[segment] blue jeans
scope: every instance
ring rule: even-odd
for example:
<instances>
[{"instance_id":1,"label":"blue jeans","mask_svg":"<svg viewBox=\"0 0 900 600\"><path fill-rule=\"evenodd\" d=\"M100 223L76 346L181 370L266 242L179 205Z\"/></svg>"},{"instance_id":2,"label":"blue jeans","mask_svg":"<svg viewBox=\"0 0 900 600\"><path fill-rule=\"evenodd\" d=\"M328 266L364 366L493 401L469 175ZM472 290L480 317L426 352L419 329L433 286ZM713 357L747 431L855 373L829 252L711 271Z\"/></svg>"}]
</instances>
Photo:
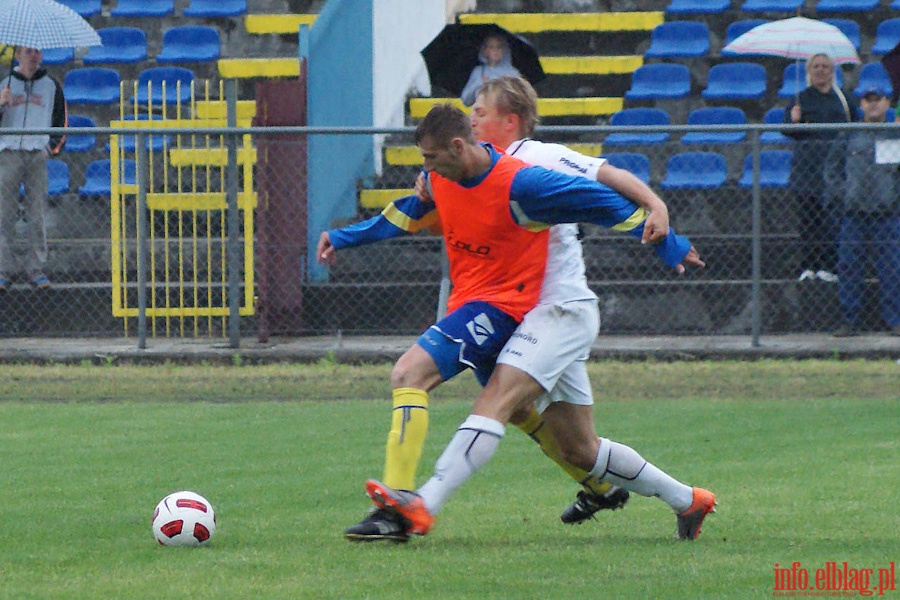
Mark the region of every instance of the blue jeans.
<instances>
[{"instance_id":1,"label":"blue jeans","mask_svg":"<svg viewBox=\"0 0 900 600\"><path fill-rule=\"evenodd\" d=\"M878 215L850 214L842 217L838 240L838 294L843 322L856 325L861 310L867 259L873 259L880 284L882 318L891 327L900 324L900 216L887 217Z\"/></svg>"}]
</instances>

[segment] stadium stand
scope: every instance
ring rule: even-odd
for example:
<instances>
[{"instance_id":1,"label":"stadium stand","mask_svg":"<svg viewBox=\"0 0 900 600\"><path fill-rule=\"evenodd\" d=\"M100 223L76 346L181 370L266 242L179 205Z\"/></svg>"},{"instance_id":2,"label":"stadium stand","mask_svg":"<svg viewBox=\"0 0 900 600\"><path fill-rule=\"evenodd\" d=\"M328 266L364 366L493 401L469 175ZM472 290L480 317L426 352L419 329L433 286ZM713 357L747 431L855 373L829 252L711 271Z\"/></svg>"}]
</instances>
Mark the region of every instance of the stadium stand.
<instances>
[{"instance_id":1,"label":"stadium stand","mask_svg":"<svg viewBox=\"0 0 900 600\"><path fill-rule=\"evenodd\" d=\"M657 126L670 124L670 116L664 109L636 107L621 110L612 115L609 122L611 126ZM604 140L604 146L657 144L665 142L669 138L669 134L664 132L641 133L636 132L632 133L611 133Z\"/></svg>"},{"instance_id":2,"label":"stadium stand","mask_svg":"<svg viewBox=\"0 0 900 600\"><path fill-rule=\"evenodd\" d=\"M110 196L111 192L111 165L109 159L100 159L92 162L86 168L84 185L78 188L78 194L82 197ZM122 163L122 182L128 184L136 184L136 164L134 160L126 159Z\"/></svg>"},{"instance_id":3,"label":"stadium stand","mask_svg":"<svg viewBox=\"0 0 900 600\"><path fill-rule=\"evenodd\" d=\"M827 23L836 27L850 40L857 52L860 50L861 38L860 26L856 21L849 19L823 19L823 22Z\"/></svg>"},{"instance_id":4,"label":"stadium stand","mask_svg":"<svg viewBox=\"0 0 900 600\"><path fill-rule=\"evenodd\" d=\"M803 0L745 0L740 10L744 12L754 12L783 13L796 14L801 8L803 4Z\"/></svg>"},{"instance_id":5,"label":"stadium stand","mask_svg":"<svg viewBox=\"0 0 900 600\"><path fill-rule=\"evenodd\" d=\"M649 185L651 181L650 164L650 160L646 155L639 153L633 153L623 152L603 155L604 158L613 166L627 170Z\"/></svg>"},{"instance_id":6,"label":"stadium stand","mask_svg":"<svg viewBox=\"0 0 900 600\"><path fill-rule=\"evenodd\" d=\"M792 142L792 139L777 131L767 131L760 134L760 141L764 144L788 144ZM764 115L762 122L765 124L778 124L784 122L784 117L785 107L775 107L768 110Z\"/></svg>"},{"instance_id":7,"label":"stadium stand","mask_svg":"<svg viewBox=\"0 0 900 600\"><path fill-rule=\"evenodd\" d=\"M54 48L52 49L46 49L42 51L43 58L42 63L46 65L59 65L69 63L75 61L74 48Z\"/></svg>"},{"instance_id":8,"label":"stadium stand","mask_svg":"<svg viewBox=\"0 0 900 600\"><path fill-rule=\"evenodd\" d=\"M882 21L877 25L875 35L875 40L870 50L872 55L884 55L891 51L900 41L900 18L893 18Z\"/></svg>"},{"instance_id":9,"label":"stadium stand","mask_svg":"<svg viewBox=\"0 0 900 600\"><path fill-rule=\"evenodd\" d=\"M102 46L91 47L82 60L85 65L125 63L137 63L147 59L147 39L144 31L134 27L109 27L100 29L98 33L102 42Z\"/></svg>"},{"instance_id":10,"label":"stadium stand","mask_svg":"<svg viewBox=\"0 0 900 600\"><path fill-rule=\"evenodd\" d=\"M87 152L96 148L96 136L92 135L73 135L69 134L66 139L65 150L67 153L72 152ZM68 117L68 127L96 127L95 121L92 118L81 115L74 115L70 114Z\"/></svg>"},{"instance_id":11,"label":"stadium stand","mask_svg":"<svg viewBox=\"0 0 900 600\"><path fill-rule=\"evenodd\" d=\"M879 0L818 0L815 7L817 13L824 12L866 12L874 10L879 5Z\"/></svg>"},{"instance_id":12,"label":"stadium stand","mask_svg":"<svg viewBox=\"0 0 900 600\"><path fill-rule=\"evenodd\" d=\"M705 23L697 21L673 21L660 24L652 30L650 46L645 53L645 58L690 58L706 56L709 52L710 47L709 38L709 29Z\"/></svg>"},{"instance_id":13,"label":"stadium stand","mask_svg":"<svg viewBox=\"0 0 900 600\"><path fill-rule=\"evenodd\" d=\"M59 196L68 193L70 188L69 166L66 162L56 159L49 159L46 161L48 176L48 196Z\"/></svg>"},{"instance_id":14,"label":"stadium stand","mask_svg":"<svg viewBox=\"0 0 900 600\"><path fill-rule=\"evenodd\" d=\"M786 188L789 184L792 151L788 150L764 150L759 153L760 172L759 177L759 184L761 188ZM753 188L753 154L745 156L742 174L737 185L742 188Z\"/></svg>"},{"instance_id":15,"label":"stadium stand","mask_svg":"<svg viewBox=\"0 0 900 600\"><path fill-rule=\"evenodd\" d=\"M672 0L665 9L666 15L688 15L711 14L721 14L727 11L730 7L730 0Z\"/></svg>"},{"instance_id":16,"label":"stadium stand","mask_svg":"<svg viewBox=\"0 0 900 600\"><path fill-rule=\"evenodd\" d=\"M770 22L768 19L743 19L729 24L726 30L725 40L723 45L726 46L736 39L736 38L757 26ZM744 56L749 56L745 54Z\"/></svg>"},{"instance_id":17,"label":"stadium stand","mask_svg":"<svg viewBox=\"0 0 900 600\"><path fill-rule=\"evenodd\" d=\"M538 105L539 115L543 118L548 117L571 116L576 115L591 116L611 114L622 109L623 103L622 98L601 98L589 97L585 98L538 98ZM427 98L411 98L409 102L409 116L416 119L423 118L434 104L451 103L467 111L467 109L458 98L450 98L431 97Z\"/></svg>"},{"instance_id":18,"label":"stadium stand","mask_svg":"<svg viewBox=\"0 0 900 600\"><path fill-rule=\"evenodd\" d=\"M87 67L68 71L63 82L67 104L117 104L120 99L120 84L121 78L118 72L112 69L99 67Z\"/></svg>"},{"instance_id":19,"label":"stadium stand","mask_svg":"<svg viewBox=\"0 0 900 600\"><path fill-rule=\"evenodd\" d=\"M664 190L713 189L721 186L727 181L727 169L725 157L721 153L709 152L680 152L670 157L667 162L665 176L659 186Z\"/></svg>"},{"instance_id":20,"label":"stadium stand","mask_svg":"<svg viewBox=\"0 0 900 600\"><path fill-rule=\"evenodd\" d=\"M60 3L70 8L86 19L101 14L101 0L56 0Z\"/></svg>"},{"instance_id":21,"label":"stadium stand","mask_svg":"<svg viewBox=\"0 0 900 600\"><path fill-rule=\"evenodd\" d=\"M706 107L693 110L688 114L687 125L741 125L747 123L746 114L740 108L732 107ZM681 143L686 145L695 144L734 144L746 140L746 132L736 131L721 132L717 131L705 131L703 132L688 132L681 137Z\"/></svg>"},{"instance_id":22,"label":"stadium stand","mask_svg":"<svg viewBox=\"0 0 900 600\"><path fill-rule=\"evenodd\" d=\"M225 17L237 17L247 14L247 4L246 0L191 0L190 4L184 9L182 14L186 17L200 17L204 18Z\"/></svg>"},{"instance_id":23,"label":"stadium stand","mask_svg":"<svg viewBox=\"0 0 900 600\"><path fill-rule=\"evenodd\" d=\"M766 72L764 66L756 63L742 62L716 64L709 69L707 87L700 93L705 100L757 100L762 99L766 91Z\"/></svg>"},{"instance_id":24,"label":"stadium stand","mask_svg":"<svg viewBox=\"0 0 900 600\"><path fill-rule=\"evenodd\" d=\"M244 19L244 26L247 33L263 35L266 34L298 34L300 24L312 27L317 15L307 14L248 14Z\"/></svg>"},{"instance_id":25,"label":"stadium stand","mask_svg":"<svg viewBox=\"0 0 900 600\"><path fill-rule=\"evenodd\" d=\"M659 63L642 66L633 72L631 88L625 93L625 98L629 100L651 100L684 98L690 93L691 77L687 66L680 64Z\"/></svg>"},{"instance_id":26,"label":"stadium stand","mask_svg":"<svg viewBox=\"0 0 900 600\"><path fill-rule=\"evenodd\" d=\"M137 85L137 93L133 100L141 105L147 105L149 100L152 105L186 103L191 99L191 84L195 79L195 75L191 70L181 67L153 67L140 72ZM151 90L148 96L148 84Z\"/></svg>"},{"instance_id":27,"label":"stadium stand","mask_svg":"<svg viewBox=\"0 0 900 600\"><path fill-rule=\"evenodd\" d=\"M179 26L167 30L163 36L163 43L161 52L156 56L157 63L175 63L206 62L217 60L221 53L220 49L221 43L219 33L216 28L207 26Z\"/></svg>"},{"instance_id":28,"label":"stadium stand","mask_svg":"<svg viewBox=\"0 0 900 600\"><path fill-rule=\"evenodd\" d=\"M116 17L162 17L169 16L174 14L174 0L119 0L117 6L110 11L111 16Z\"/></svg>"},{"instance_id":29,"label":"stadium stand","mask_svg":"<svg viewBox=\"0 0 900 600\"><path fill-rule=\"evenodd\" d=\"M155 152L162 152L166 147L171 146L171 135L151 135L147 137L145 144L146 148ZM123 134L118 136L119 149L127 153L132 153L136 150L137 139L137 135L127 135ZM145 121L149 119L148 114L140 114L136 117L132 113L124 116L123 121L135 121L133 120ZM106 143L106 148L108 152L111 148L110 143Z\"/></svg>"},{"instance_id":30,"label":"stadium stand","mask_svg":"<svg viewBox=\"0 0 900 600\"><path fill-rule=\"evenodd\" d=\"M892 90L892 83L883 65L880 61L864 64L860 69L858 83L853 93L859 98L866 88L874 86L887 90Z\"/></svg>"}]
</instances>

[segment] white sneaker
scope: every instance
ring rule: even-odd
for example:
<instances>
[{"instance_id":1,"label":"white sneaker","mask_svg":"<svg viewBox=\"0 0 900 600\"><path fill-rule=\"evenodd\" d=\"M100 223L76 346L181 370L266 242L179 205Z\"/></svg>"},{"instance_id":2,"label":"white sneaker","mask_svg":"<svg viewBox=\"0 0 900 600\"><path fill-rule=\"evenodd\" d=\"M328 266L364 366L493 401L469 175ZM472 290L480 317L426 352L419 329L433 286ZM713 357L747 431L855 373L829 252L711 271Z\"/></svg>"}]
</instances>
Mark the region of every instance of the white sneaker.
<instances>
[{"instance_id":1,"label":"white sneaker","mask_svg":"<svg viewBox=\"0 0 900 600\"><path fill-rule=\"evenodd\" d=\"M809 269L807 269L802 272L798 278L798 281L815 280L817 276L815 272Z\"/></svg>"},{"instance_id":2,"label":"white sneaker","mask_svg":"<svg viewBox=\"0 0 900 600\"><path fill-rule=\"evenodd\" d=\"M836 283L839 281L839 277L834 273L824 270L820 270L815 273L815 277L822 281L830 283Z\"/></svg>"}]
</instances>

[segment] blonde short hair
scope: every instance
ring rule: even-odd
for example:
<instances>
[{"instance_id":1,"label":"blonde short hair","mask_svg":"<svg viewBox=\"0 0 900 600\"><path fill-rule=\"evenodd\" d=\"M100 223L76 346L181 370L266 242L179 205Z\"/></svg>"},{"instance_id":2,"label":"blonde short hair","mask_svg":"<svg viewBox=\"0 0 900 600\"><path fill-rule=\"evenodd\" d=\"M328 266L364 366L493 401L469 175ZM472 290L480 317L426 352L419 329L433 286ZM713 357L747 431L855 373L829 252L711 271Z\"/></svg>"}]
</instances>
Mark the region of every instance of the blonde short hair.
<instances>
[{"instance_id":1,"label":"blonde short hair","mask_svg":"<svg viewBox=\"0 0 900 600\"><path fill-rule=\"evenodd\" d=\"M503 114L514 114L518 116L520 121L520 127L524 129L524 137L531 137L539 121L537 110L537 95L534 89L528 81L520 77L504 76L484 83L478 91L478 96L491 97L497 109Z\"/></svg>"}]
</instances>

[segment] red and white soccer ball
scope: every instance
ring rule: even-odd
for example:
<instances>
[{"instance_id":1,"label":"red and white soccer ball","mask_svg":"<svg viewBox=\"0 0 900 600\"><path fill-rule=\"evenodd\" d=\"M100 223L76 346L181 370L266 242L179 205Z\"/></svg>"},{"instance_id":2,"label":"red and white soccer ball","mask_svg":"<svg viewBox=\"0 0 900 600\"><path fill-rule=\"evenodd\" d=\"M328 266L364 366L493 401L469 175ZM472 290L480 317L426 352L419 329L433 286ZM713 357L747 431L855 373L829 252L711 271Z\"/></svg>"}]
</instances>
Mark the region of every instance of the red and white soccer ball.
<instances>
[{"instance_id":1,"label":"red and white soccer ball","mask_svg":"<svg viewBox=\"0 0 900 600\"><path fill-rule=\"evenodd\" d=\"M152 525L153 533L159 544L166 546L199 546L208 544L216 530L216 520L213 508L209 501L198 494L188 491L180 491L168 495L159 502L154 511Z\"/></svg>"}]
</instances>

